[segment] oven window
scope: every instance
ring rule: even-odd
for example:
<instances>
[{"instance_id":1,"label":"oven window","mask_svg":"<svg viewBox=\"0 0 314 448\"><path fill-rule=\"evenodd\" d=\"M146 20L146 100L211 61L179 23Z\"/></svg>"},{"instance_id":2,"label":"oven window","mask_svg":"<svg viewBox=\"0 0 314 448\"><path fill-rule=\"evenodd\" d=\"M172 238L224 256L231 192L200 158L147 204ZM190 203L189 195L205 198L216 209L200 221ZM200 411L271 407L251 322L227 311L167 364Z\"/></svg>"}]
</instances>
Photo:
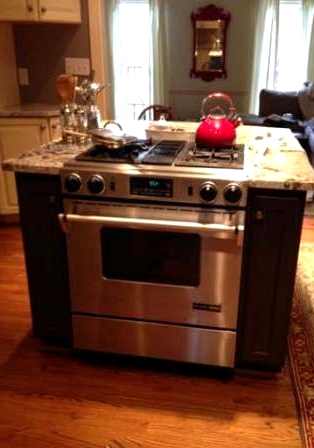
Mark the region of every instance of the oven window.
<instances>
[{"instance_id":1,"label":"oven window","mask_svg":"<svg viewBox=\"0 0 314 448\"><path fill-rule=\"evenodd\" d=\"M103 228L101 232L102 256L102 266L103 276L110 279L115 279L165 284L191 286L198 286L200 274L200 259L201 243L199 235L160 231L149 231L133 229Z\"/></svg>"}]
</instances>

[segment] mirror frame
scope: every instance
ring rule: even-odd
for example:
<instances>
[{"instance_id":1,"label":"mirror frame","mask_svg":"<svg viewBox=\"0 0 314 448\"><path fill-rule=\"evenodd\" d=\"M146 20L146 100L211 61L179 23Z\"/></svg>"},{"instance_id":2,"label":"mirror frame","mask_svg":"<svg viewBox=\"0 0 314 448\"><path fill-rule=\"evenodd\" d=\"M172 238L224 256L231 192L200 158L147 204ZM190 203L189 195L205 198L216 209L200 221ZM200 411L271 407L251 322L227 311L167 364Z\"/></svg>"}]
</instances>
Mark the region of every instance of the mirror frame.
<instances>
[{"instance_id":1,"label":"mirror frame","mask_svg":"<svg viewBox=\"0 0 314 448\"><path fill-rule=\"evenodd\" d=\"M192 25L193 29L193 43L192 66L190 73L190 78L200 78L205 81L211 81L217 78L227 78L227 72L225 67L226 53L226 48L227 30L230 22L231 14L222 8L217 7L212 4L206 5L208 6L198 8L192 11L191 16ZM196 33L196 21L215 21L220 20L224 22L223 37L223 42L222 65L221 70L212 70L210 69L201 71L196 69L197 65L196 44L197 31Z\"/></svg>"}]
</instances>

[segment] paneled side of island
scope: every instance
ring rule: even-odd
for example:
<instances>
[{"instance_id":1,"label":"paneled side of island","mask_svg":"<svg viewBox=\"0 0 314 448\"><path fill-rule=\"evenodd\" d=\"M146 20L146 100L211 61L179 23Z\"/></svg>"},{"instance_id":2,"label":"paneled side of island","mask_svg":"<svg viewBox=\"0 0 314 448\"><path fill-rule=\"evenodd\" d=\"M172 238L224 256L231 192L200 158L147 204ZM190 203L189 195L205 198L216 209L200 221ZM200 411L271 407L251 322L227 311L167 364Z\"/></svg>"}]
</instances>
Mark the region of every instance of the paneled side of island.
<instances>
[{"instance_id":1,"label":"paneled side of island","mask_svg":"<svg viewBox=\"0 0 314 448\"><path fill-rule=\"evenodd\" d=\"M294 282L296 270L306 193L302 191L293 191L251 188L248 195L248 205L246 215L242 277L238 322L237 352L236 359L237 367L263 369L277 371L283 367L285 360L287 339L294 288Z\"/></svg>"},{"instance_id":2,"label":"paneled side of island","mask_svg":"<svg viewBox=\"0 0 314 448\"><path fill-rule=\"evenodd\" d=\"M15 174L20 210L20 216L30 300L33 330L34 336L70 347L72 330L71 323L68 270L65 235L62 231L58 219L58 213L62 212L62 201L59 175L17 172Z\"/></svg>"}]
</instances>

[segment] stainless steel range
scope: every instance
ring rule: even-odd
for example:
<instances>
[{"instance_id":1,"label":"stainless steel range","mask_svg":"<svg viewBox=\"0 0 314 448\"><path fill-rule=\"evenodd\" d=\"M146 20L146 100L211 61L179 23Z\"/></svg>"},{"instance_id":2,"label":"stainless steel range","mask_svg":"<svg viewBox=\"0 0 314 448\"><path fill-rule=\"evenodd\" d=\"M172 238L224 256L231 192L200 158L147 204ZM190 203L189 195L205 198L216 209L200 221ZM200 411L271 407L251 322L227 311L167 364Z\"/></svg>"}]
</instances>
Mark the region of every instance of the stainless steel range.
<instances>
[{"instance_id":1,"label":"stainless steel range","mask_svg":"<svg viewBox=\"0 0 314 448\"><path fill-rule=\"evenodd\" d=\"M61 172L64 207L60 220L67 234L73 329L73 348L118 353L230 367L234 366L245 210L247 193L245 171L243 167L245 156L244 146L238 145L221 151L196 149L193 143L164 140L154 145L142 141L119 150L107 150L102 146L93 146L65 165Z\"/></svg>"}]
</instances>

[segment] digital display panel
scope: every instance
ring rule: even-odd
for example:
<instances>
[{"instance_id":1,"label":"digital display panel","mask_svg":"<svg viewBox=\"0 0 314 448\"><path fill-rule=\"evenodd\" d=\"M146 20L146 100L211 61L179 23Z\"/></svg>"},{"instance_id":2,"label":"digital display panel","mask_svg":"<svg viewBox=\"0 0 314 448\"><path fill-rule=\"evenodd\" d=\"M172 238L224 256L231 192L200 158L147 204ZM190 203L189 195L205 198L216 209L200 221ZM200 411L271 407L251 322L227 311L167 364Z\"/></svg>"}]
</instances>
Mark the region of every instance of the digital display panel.
<instances>
[{"instance_id":1,"label":"digital display panel","mask_svg":"<svg viewBox=\"0 0 314 448\"><path fill-rule=\"evenodd\" d=\"M170 179L159 178L141 177L131 177L130 182L130 193L134 195L149 196L163 197L167 197L171 198L173 195L173 181Z\"/></svg>"}]
</instances>

